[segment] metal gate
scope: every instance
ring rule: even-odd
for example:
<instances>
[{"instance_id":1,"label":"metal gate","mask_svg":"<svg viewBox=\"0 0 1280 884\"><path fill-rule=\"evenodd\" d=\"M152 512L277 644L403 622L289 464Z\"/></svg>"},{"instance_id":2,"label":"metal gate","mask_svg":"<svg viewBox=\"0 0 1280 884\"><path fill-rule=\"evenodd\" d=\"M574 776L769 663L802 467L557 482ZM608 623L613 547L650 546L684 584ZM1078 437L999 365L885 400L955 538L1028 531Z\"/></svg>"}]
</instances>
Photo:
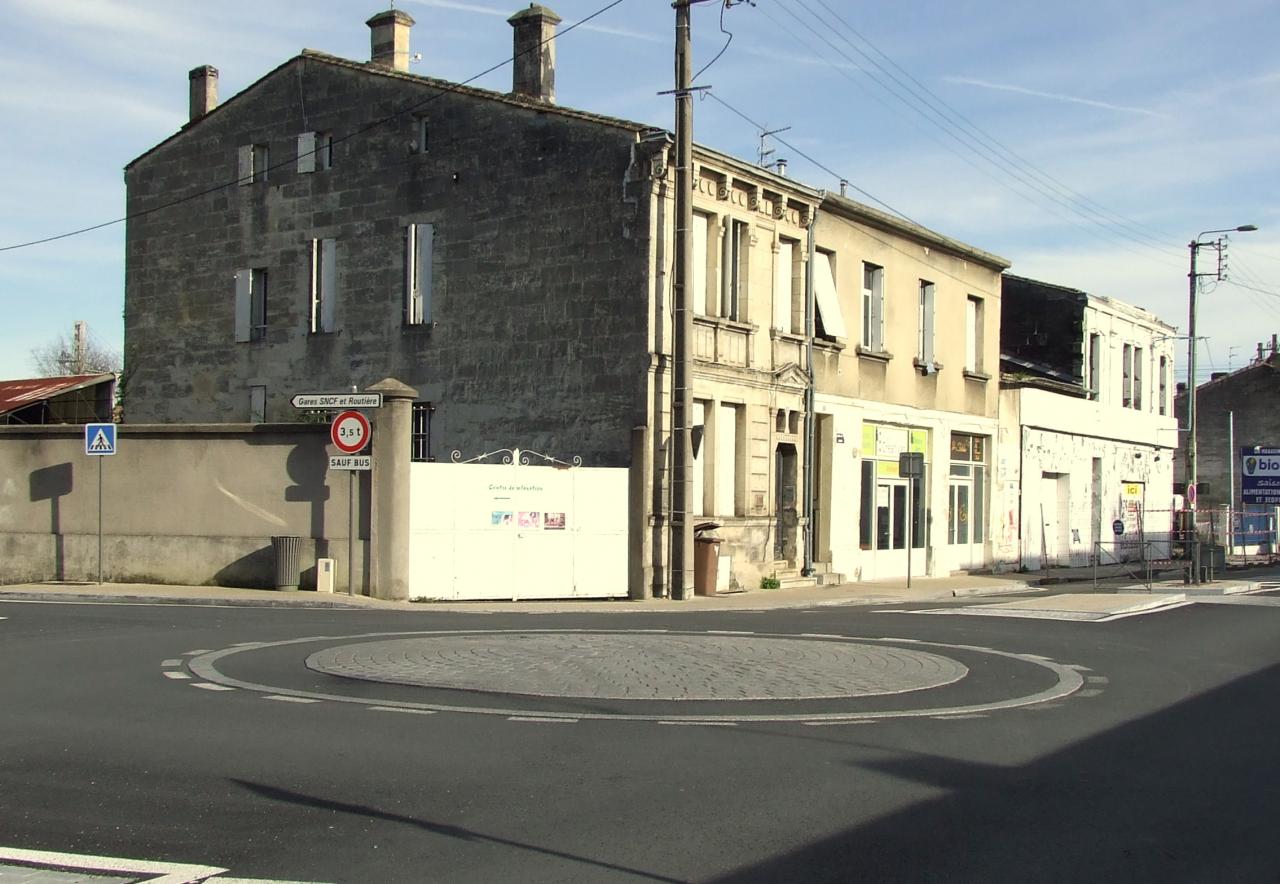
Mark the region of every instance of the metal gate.
<instances>
[{"instance_id":1,"label":"metal gate","mask_svg":"<svg viewBox=\"0 0 1280 884\"><path fill-rule=\"evenodd\" d=\"M504 449L464 461L456 450L450 463L411 463L410 480L411 598L466 600L627 597L628 563L628 470L624 468L587 468L575 456L573 464L531 451Z\"/></svg>"}]
</instances>

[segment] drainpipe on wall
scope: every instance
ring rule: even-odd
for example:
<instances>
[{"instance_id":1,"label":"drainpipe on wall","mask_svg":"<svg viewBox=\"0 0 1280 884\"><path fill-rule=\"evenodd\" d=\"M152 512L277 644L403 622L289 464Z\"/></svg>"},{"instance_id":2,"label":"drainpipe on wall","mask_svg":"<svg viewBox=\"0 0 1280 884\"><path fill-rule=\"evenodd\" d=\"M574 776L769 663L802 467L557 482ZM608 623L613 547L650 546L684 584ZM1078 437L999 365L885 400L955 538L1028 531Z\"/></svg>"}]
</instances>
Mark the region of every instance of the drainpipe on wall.
<instances>
[{"instance_id":1,"label":"drainpipe on wall","mask_svg":"<svg viewBox=\"0 0 1280 884\"><path fill-rule=\"evenodd\" d=\"M804 502L806 525L804 544L802 575L807 577L813 574L815 540L813 516L814 508L814 466L812 462L815 448L815 387L813 363L813 343L815 332L814 289L815 229L819 211L815 204L808 228L808 240L805 282L805 322L806 362L805 427L803 468Z\"/></svg>"},{"instance_id":2,"label":"drainpipe on wall","mask_svg":"<svg viewBox=\"0 0 1280 884\"><path fill-rule=\"evenodd\" d=\"M1018 569L1021 573L1025 565L1024 560L1023 525L1023 502L1025 482L1024 467L1024 456L1026 444L1026 426L1020 426L1019 452L1018 512L1017 526ZM1019 390L1019 407L1018 412L1020 425L1022 421L1022 394Z\"/></svg>"}]
</instances>

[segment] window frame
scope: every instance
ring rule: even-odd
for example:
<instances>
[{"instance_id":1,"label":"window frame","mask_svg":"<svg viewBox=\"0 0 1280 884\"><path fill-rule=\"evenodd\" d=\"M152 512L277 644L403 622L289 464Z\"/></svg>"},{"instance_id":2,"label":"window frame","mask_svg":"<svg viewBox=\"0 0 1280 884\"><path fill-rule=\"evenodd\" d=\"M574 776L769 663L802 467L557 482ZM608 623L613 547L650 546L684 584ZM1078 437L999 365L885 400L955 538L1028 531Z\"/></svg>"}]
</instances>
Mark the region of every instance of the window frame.
<instances>
[{"instance_id":1,"label":"window frame","mask_svg":"<svg viewBox=\"0 0 1280 884\"><path fill-rule=\"evenodd\" d=\"M328 334L336 331L337 272L336 261L336 238L315 238L310 241L310 286L309 333L314 334Z\"/></svg>"},{"instance_id":2,"label":"window frame","mask_svg":"<svg viewBox=\"0 0 1280 884\"><path fill-rule=\"evenodd\" d=\"M965 305L965 344L966 348L965 361L965 371L975 375L984 374L984 364L983 353L985 346L984 332L985 312L984 299L979 295L967 294Z\"/></svg>"},{"instance_id":3,"label":"window frame","mask_svg":"<svg viewBox=\"0 0 1280 884\"><path fill-rule=\"evenodd\" d=\"M936 291L934 283L921 278L919 282L918 316L917 357L926 371L932 369L935 361L935 319Z\"/></svg>"},{"instance_id":4,"label":"window frame","mask_svg":"<svg viewBox=\"0 0 1280 884\"><path fill-rule=\"evenodd\" d=\"M861 285L862 295L862 305L861 346L872 352L880 353L885 351L884 328L885 323L884 284L884 267L863 260Z\"/></svg>"},{"instance_id":5,"label":"window frame","mask_svg":"<svg viewBox=\"0 0 1280 884\"><path fill-rule=\"evenodd\" d=\"M404 230L403 324L407 327L430 327L434 325L433 312L433 278L435 224L430 222L409 222Z\"/></svg>"}]
</instances>

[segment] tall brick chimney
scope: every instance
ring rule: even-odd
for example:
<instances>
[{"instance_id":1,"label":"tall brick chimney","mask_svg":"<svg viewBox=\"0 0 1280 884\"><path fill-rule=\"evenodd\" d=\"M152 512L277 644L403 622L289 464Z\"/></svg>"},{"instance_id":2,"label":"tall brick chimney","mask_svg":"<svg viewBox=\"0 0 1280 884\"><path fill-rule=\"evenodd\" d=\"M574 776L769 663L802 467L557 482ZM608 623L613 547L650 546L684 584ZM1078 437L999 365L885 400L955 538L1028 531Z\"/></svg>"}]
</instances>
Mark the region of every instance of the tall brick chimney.
<instances>
[{"instance_id":1,"label":"tall brick chimney","mask_svg":"<svg viewBox=\"0 0 1280 884\"><path fill-rule=\"evenodd\" d=\"M551 104L555 102L555 28L563 20L550 9L537 4L533 4L507 19L514 29L513 44L514 68L512 94Z\"/></svg>"},{"instance_id":2,"label":"tall brick chimney","mask_svg":"<svg viewBox=\"0 0 1280 884\"><path fill-rule=\"evenodd\" d=\"M189 73L190 88L189 121L193 122L207 114L217 106L217 85L219 73L217 69L208 65L193 68Z\"/></svg>"},{"instance_id":3,"label":"tall brick chimney","mask_svg":"<svg viewBox=\"0 0 1280 884\"><path fill-rule=\"evenodd\" d=\"M371 17L366 23L371 30L371 64L389 68L400 71L407 71L409 63L409 32L415 21L406 11L391 9Z\"/></svg>"}]
</instances>

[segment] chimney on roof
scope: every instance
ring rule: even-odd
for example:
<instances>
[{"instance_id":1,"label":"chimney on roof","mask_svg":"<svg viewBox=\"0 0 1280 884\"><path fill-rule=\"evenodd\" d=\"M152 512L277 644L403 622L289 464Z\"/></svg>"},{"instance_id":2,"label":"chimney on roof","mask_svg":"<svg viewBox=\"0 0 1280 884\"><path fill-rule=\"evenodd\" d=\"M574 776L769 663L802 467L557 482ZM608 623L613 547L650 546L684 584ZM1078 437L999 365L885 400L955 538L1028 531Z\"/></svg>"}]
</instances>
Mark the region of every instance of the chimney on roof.
<instances>
[{"instance_id":1,"label":"chimney on roof","mask_svg":"<svg viewBox=\"0 0 1280 884\"><path fill-rule=\"evenodd\" d=\"M513 28L513 81L512 94L550 104L555 104L555 27L563 20L550 9L537 4L531 4L507 19Z\"/></svg>"},{"instance_id":2,"label":"chimney on roof","mask_svg":"<svg viewBox=\"0 0 1280 884\"><path fill-rule=\"evenodd\" d=\"M409 32L415 21L408 13L401 10L391 9L371 17L366 23L371 30L371 57L370 64L384 67L399 71L407 71L409 63Z\"/></svg>"},{"instance_id":3,"label":"chimney on roof","mask_svg":"<svg viewBox=\"0 0 1280 884\"><path fill-rule=\"evenodd\" d=\"M1271 346L1270 348L1273 355L1277 353L1280 335L1273 334L1271 338Z\"/></svg>"},{"instance_id":4,"label":"chimney on roof","mask_svg":"<svg viewBox=\"0 0 1280 884\"><path fill-rule=\"evenodd\" d=\"M1219 380L1228 376L1228 372L1222 371L1218 371L1214 372L1211 372L1210 381L1215 381Z\"/></svg>"},{"instance_id":5,"label":"chimney on roof","mask_svg":"<svg viewBox=\"0 0 1280 884\"><path fill-rule=\"evenodd\" d=\"M839 195L842 197L847 197L847 194L849 183L847 179L841 179L839 183Z\"/></svg>"},{"instance_id":6,"label":"chimney on roof","mask_svg":"<svg viewBox=\"0 0 1280 884\"><path fill-rule=\"evenodd\" d=\"M217 106L217 83L219 74L217 69L207 64L193 69L189 72L190 89L189 122L193 122L212 111Z\"/></svg>"},{"instance_id":7,"label":"chimney on roof","mask_svg":"<svg viewBox=\"0 0 1280 884\"><path fill-rule=\"evenodd\" d=\"M780 177L786 177L787 173L788 163L787 159L778 159L775 164L776 172Z\"/></svg>"},{"instance_id":8,"label":"chimney on roof","mask_svg":"<svg viewBox=\"0 0 1280 884\"><path fill-rule=\"evenodd\" d=\"M1187 388L1186 382L1180 381L1176 383L1176 395L1180 396L1185 395Z\"/></svg>"}]
</instances>

